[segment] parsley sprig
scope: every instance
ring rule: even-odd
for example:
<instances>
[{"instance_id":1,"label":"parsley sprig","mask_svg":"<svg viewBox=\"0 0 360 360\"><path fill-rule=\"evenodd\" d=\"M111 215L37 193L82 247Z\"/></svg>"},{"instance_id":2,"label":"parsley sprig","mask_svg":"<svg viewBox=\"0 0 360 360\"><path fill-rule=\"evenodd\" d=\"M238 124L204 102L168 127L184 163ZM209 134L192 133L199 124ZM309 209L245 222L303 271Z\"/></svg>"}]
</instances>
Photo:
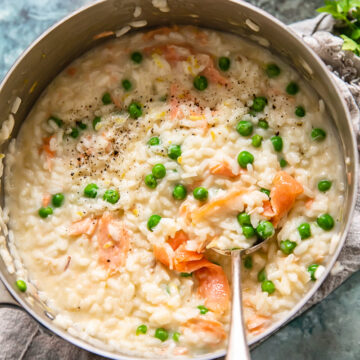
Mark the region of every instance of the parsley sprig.
<instances>
[{"instance_id":1,"label":"parsley sprig","mask_svg":"<svg viewBox=\"0 0 360 360\"><path fill-rule=\"evenodd\" d=\"M335 32L344 40L343 44L342 49L354 52L356 55L360 56L360 0L325 0L325 6L317 9L318 12L327 13L331 14L337 21L334 28Z\"/></svg>"}]
</instances>

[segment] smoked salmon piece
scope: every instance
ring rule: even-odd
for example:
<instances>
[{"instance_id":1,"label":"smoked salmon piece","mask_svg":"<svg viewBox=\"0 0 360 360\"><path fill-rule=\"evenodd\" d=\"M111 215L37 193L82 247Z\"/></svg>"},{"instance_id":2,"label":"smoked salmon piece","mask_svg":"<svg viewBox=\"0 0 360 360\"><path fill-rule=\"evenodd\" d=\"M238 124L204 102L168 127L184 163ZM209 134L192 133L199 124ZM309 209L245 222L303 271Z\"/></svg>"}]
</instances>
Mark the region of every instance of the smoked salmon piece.
<instances>
[{"instance_id":1,"label":"smoked salmon piece","mask_svg":"<svg viewBox=\"0 0 360 360\"><path fill-rule=\"evenodd\" d=\"M210 215L215 212L225 207L229 207L233 201L236 201L237 197L242 195L249 190L244 188L239 188L234 190L230 191L224 196L206 204L197 209L192 212L192 219L195 221L199 221L204 217Z\"/></svg>"},{"instance_id":2,"label":"smoked salmon piece","mask_svg":"<svg viewBox=\"0 0 360 360\"><path fill-rule=\"evenodd\" d=\"M179 230L173 238L169 238L167 242L160 246L154 244L154 255L156 259L171 270L190 273L194 272L195 277L198 282L198 295L205 299L205 305L212 311L221 313L227 309L230 297L230 291L227 278L221 266L214 264L204 258L204 253L189 250L186 248L189 237L184 231Z\"/></svg>"},{"instance_id":3,"label":"smoked salmon piece","mask_svg":"<svg viewBox=\"0 0 360 360\"><path fill-rule=\"evenodd\" d=\"M186 249L186 243L189 239L186 233L181 230L175 234L174 238L169 238L167 242L161 246L155 245L153 246L154 250L154 255L157 260L167 267L172 270L176 270L181 272L185 272L184 267L189 263L202 259L204 255L200 253Z\"/></svg>"},{"instance_id":4,"label":"smoked salmon piece","mask_svg":"<svg viewBox=\"0 0 360 360\"><path fill-rule=\"evenodd\" d=\"M308 209L310 209L312 205L314 202L314 198L308 198L308 199L305 203L305 207Z\"/></svg>"},{"instance_id":5,"label":"smoked salmon piece","mask_svg":"<svg viewBox=\"0 0 360 360\"><path fill-rule=\"evenodd\" d=\"M187 234L182 230L180 230L175 233L174 237L168 239L167 242L172 248L174 250L175 250L181 245L187 241L189 240L189 238Z\"/></svg>"},{"instance_id":6,"label":"smoked salmon piece","mask_svg":"<svg viewBox=\"0 0 360 360\"><path fill-rule=\"evenodd\" d=\"M50 146L50 142L53 137L54 136L48 136L50 137L43 138L43 145L40 147L39 152L39 153L43 152L45 154L47 166L48 166L48 170L51 171L52 169L52 158L56 157L55 156L55 152L51 150Z\"/></svg>"},{"instance_id":7,"label":"smoked salmon piece","mask_svg":"<svg viewBox=\"0 0 360 360\"><path fill-rule=\"evenodd\" d=\"M215 67L213 59L208 55L206 55L208 59L207 58L207 63L204 70L203 70L201 74L205 76L209 81L220 84L221 85L227 85L228 83L228 79L221 75L218 69Z\"/></svg>"},{"instance_id":8,"label":"smoked salmon piece","mask_svg":"<svg viewBox=\"0 0 360 360\"><path fill-rule=\"evenodd\" d=\"M176 65L177 62L182 61L186 61L190 55L195 55L200 63L204 66L204 70L199 74L205 76L209 81L223 85L228 84L228 79L221 75L219 71L216 67L212 58L209 54L199 53L194 50L189 44L183 43L181 44L168 44L157 46L148 47L143 50L146 54L156 53L165 57L166 61L172 66Z\"/></svg>"},{"instance_id":9,"label":"smoked salmon piece","mask_svg":"<svg viewBox=\"0 0 360 360\"><path fill-rule=\"evenodd\" d=\"M255 314L253 314L248 318L246 322L246 326L249 332L253 333L255 335L260 333L264 331L267 325L269 325L270 321L269 317L264 316Z\"/></svg>"},{"instance_id":10,"label":"smoked salmon piece","mask_svg":"<svg viewBox=\"0 0 360 360\"><path fill-rule=\"evenodd\" d=\"M99 220L98 227L97 236L99 248L99 262L107 268L111 270L116 270L120 266L125 264L127 255L129 248L129 236L124 224L117 220L108 212L105 212Z\"/></svg>"},{"instance_id":11,"label":"smoked salmon piece","mask_svg":"<svg viewBox=\"0 0 360 360\"><path fill-rule=\"evenodd\" d=\"M227 308L230 300L230 290L228 281L226 276L221 266L208 262L208 264L195 272L196 279L198 280L198 292L199 296L205 298L205 305L211 310L215 312L220 313L224 312Z\"/></svg>"},{"instance_id":12,"label":"smoked salmon piece","mask_svg":"<svg viewBox=\"0 0 360 360\"><path fill-rule=\"evenodd\" d=\"M217 175L230 178L233 178L238 176L238 174L234 173L231 168L229 164L226 162L220 162L222 163L218 163L210 167L210 173L213 175Z\"/></svg>"},{"instance_id":13,"label":"smoked salmon piece","mask_svg":"<svg viewBox=\"0 0 360 360\"><path fill-rule=\"evenodd\" d=\"M51 200L51 195L49 193L45 193L44 195L43 193L42 201L42 205L43 207L47 207L50 204Z\"/></svg>"},{"instance_id":14,"label":"smoked salmon piece","mask_svg":"<svg viewBox=\"0 0 360 360\"><path fill-rule=\"evenodd\" d=\"M94 234L97 224L97 219L91 218L88 217L78 221L72 223L69 229L69 235L72 236L77 236L85 234L86 235L91 236Z\"/></svg>"},{"instance_id":15,"label":"smoked salmon piece","mask_svg":"<svg viewBox=\"0 0 360 360\"><path fill-rule=\"evenodd\" d=\"M166 243L161 246L155 245L153 245L153 252L156 259L158 261L167 267L171 270L173 270L174 266L174 251L169 244Z\"/></svg>"},{"instance_id":16,"label":"smoked salmon piece","mask_svg":"<svg viewBox=\"0 0 360 360\"><path fill-rule=\"evenodd\" d=\"M266 200L264 201L263 202L263 208L264 210L262 214L263 215L270 218L274 216L275 214L272 208L270 200Z\"/></svg>"},{"instance_id":17,"label":"smoked salmon piece","mask_svg":"<svg viewBox=\"0 0 360 360\"><path fill-rule=\"evenodd\" d=\"M271 206L275 214L272 220L274 225L276 226L280 220L293 206L295 202L296 197L303 193L303 188L301 184L297 181L290 175L283 171L279 171L275 176L273 182L273 186L270 193L271 202Z\"/></svg>"},{"instance_id":18,"label":"smoked salmon piece","mask_svg":"<svg viewBox=\"0 0 360 360\"><path fill-rule=\"evenodd\" d=\"M183 327L188 328L193 332L197 334L199 333L203 333L205 338L210 338L215 345L226 339L226 333L221 323L217 321L213 320L197 318L193 318L188 320L182 324Z\"/></svg>"},{"instance_id":19,"label":"smoked salmon piece","mask_svg":"<svg viewBox=\"0 0 360 360\"><path fill-rule=\"evenodd\" d=\"M191 48L185 44L178 45L174 44L165 44L163 45L158 45L150 47L144 48L143 51L146 54L150 54L155 53L159 55L164 56L167 62L172 66L176 65L177 62L181 61L185 61L192 52ZM184 50L184 54L180 53L179 49L186 49L187 54L186 55Z\"/></svg>"},{"instance_id":20,"label":"smoked salmon piece","mask_svg":"<svg viewBox=\"0 0 360 360\"><path fill-rule=\"evenodd\" d=\"M175 270L182 271L177 269L182 266L181 265L181 264L195 261L200 260L204 257L203 253L198 253L200 252L193 251L186 249L186 244L181 244L176 250L175 252L174 263Z\"/></svg>"}]
</instances>

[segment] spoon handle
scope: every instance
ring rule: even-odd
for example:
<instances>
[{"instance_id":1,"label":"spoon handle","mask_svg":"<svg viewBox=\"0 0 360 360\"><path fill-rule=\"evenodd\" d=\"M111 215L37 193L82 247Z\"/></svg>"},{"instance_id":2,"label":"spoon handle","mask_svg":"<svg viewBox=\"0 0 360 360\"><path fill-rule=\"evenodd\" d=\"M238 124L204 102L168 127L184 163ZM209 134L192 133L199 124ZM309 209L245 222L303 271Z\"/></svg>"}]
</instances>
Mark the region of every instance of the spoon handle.
<instances>
[{"instance_id":1,"label":"spoon handle","mask_svg":"<svg viewBox=\"0 0 360 360\"><path fill-rule=\"evenodd\" d=\"M231 255L232 267L232 298L231 321L226 360L250 360L250 355L245 334L245 330L242 313L242 305L241 282L241 251L232 251Z\"/></svg>"}]
</instances>

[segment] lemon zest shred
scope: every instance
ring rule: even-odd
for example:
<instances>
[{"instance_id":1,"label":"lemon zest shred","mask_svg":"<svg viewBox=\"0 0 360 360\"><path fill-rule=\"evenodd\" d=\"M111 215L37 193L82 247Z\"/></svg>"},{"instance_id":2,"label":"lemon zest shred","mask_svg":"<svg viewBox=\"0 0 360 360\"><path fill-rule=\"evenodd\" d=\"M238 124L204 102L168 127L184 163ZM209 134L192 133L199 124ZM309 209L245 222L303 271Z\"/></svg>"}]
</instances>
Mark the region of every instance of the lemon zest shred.
<instances>
[{"instance_id":1,"label":"lemon zest shred","mask_svg":"<svg viewBox=\"0 0 360 360\"><path fill-rule=\"evenodd\" d=\"M158 54L154 53L153 52L152 57L155 63L159 68L163 68L163 65Z\"/></svg>"},{"instance_id":2,"label":"lemon zest shred","mask_svg":"<svg viewBox=\"0 0 360 360\"><path fill-rule=\"evenodd\" d=\"M109 248L109 247L113 246L113 242L111 241L109 241L105 243L103 247L105 249Z\"/></svg>"},{"instance_id":3,"label":"lemon zest shred","mask_svg":"<svg viewBox=\"0 0 360 360\"><path fill-rule=\"evenodd\" d=\"M134 208L132 211L135 216L138 216L138 209Z\"/></svg>"},{"instance_id":4,"label":"lemon zest shred","mask_svg":"<svg viewBox=\"0 0 360 360\"><path fill-rule=\"evenodd\" d=\"M157 119L159 119L165 116L166 112L165 114L165 111L162 112L157 115Z\"/></svg>"},{"instance_id":5,"label":"lemon zest shred","mask_svg":"<svg viewBox=\"0 0 360 360\"><path fill-rule=\"evenodd\" d=\"M206 118L202 115L191 115L190 114L189 119L193 121L202 120Z\"/></svg>"}]
</instances>

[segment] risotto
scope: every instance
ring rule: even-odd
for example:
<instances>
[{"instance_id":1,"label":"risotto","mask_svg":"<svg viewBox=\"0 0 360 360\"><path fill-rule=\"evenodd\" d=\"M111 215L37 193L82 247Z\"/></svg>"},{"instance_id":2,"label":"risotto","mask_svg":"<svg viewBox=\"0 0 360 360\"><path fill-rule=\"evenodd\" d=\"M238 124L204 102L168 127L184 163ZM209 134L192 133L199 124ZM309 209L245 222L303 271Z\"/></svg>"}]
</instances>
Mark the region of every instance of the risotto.
<instances>
[{"instance_id":1,"label":"risotto","mask_svg":"<svg viewBox=\"0 0 360 360\"><path fill-rule=\"evenodd\" d=\"M225 347L229 324L230 290L228 264L208 248L215 247L224 249L245 248L273 236L262 249L243 258L243 306L248 339L255 337L291 310L323 272L327 259L336 250L344 189L343 160L322 102L297 73L268 51L232 35L190 27L173 27L132 34L105 43L82 56L65 69L49 86L25 121L6 158L6 204L10 217L9 222L11 249L19 254L16 263L19 289L37 294L55 316L54 323L85 339L100 342L110 349L145 355L190 356L221 350Z\"/></svg>"}]
</instances>

